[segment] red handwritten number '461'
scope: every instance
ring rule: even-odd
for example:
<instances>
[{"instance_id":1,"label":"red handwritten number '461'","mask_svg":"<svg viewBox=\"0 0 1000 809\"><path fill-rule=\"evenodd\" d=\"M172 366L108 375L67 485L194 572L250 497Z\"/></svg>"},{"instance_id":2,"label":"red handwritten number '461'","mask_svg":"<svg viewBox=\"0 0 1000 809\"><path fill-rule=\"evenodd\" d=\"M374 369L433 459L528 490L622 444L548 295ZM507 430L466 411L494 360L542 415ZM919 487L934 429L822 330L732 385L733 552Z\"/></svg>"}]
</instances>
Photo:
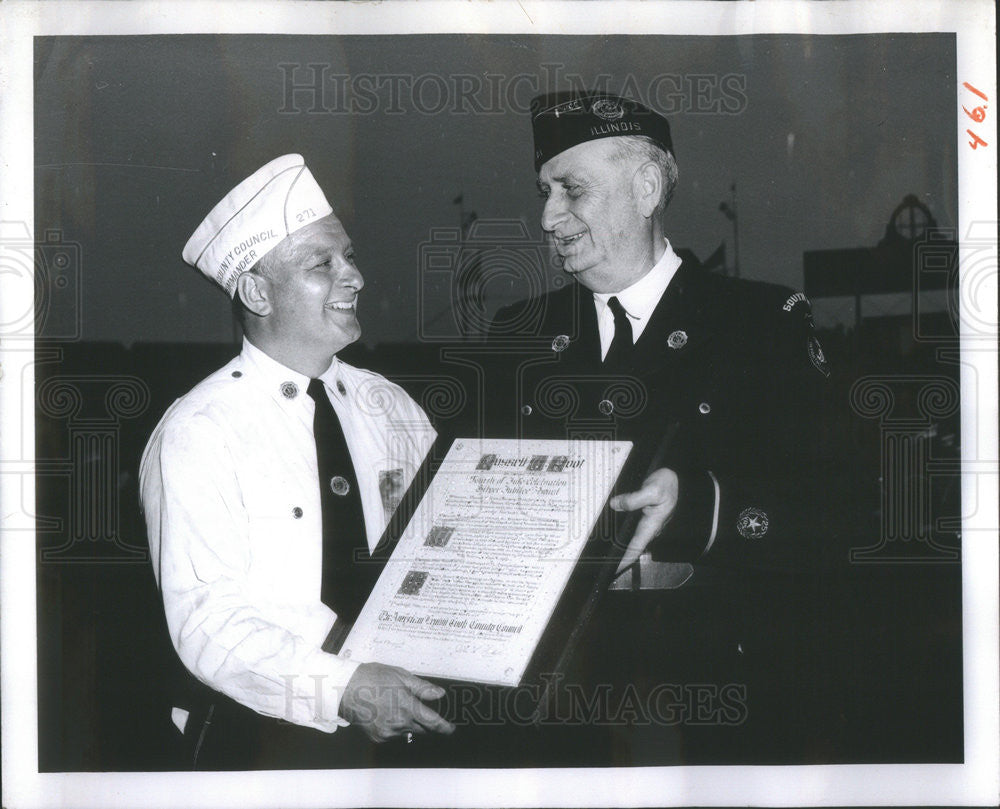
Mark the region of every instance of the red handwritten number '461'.
<instances>
[{"instance_id":1,"label":"red handwritten number '461'","mask_svg":"<svg viewBox=\"0 0 1000 809\"><path fill-rule=\"evenodd\" d=\"M987 146L989 144L983 140L975 133L970 129L966 129L967 133L972 139L969 143L970 147L975 150L979 145Z\"/></svg>"},{"instance_id":2,"label":"red handwritten number '461'","mask_svg":"<svg viewBox=\"0 0 1000 809\"><path fill-rule=\"evenodd\" d=\"M963 110L975 123L982 123L986 117L986 104L974 107L971 111L963 105ZM981 145L988 146L988 144L970 129L966 129L967 133L972 139L969 143L970 147L975 150ZM988 97L976 88L967 82L963 82L963 86L970 91L985 101L988 101Z\"/></svg>"}]
</instances>

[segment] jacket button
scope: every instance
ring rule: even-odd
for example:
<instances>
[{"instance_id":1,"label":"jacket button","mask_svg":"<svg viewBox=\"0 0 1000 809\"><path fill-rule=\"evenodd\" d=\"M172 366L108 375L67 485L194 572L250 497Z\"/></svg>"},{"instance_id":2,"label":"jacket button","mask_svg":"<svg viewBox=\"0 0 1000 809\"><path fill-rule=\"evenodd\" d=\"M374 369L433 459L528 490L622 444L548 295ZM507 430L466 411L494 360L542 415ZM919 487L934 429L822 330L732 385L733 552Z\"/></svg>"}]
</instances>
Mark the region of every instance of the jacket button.
<instances>
[{"instance_id":1,"label":"jacket button","mask_svg":"<svg viewBox=\"0 0 1000 809\"><path fill-rule=\"evenodd\" d=\"M526 404L521 407L521 413L526 416L530 416L532 414L533 410L531 406Z\"/></svg>"},{"instance_id":2,"label":"jacket button","mask_svg":"<svg viewBox=\"0 0 1000 809\"><path fill-rule=\"evenodd\" d=\"M292 514L295 519L299 519L303 516L303 512L302 508L298 507L293 507Z\"/></svg>"},{"instance_id":3,"label":"jacket button","mask_svg":"<svg viewBox=\"0 0 1000 809\"><path fill-rule=\"evenodd\" d=\"M706 415L711 412L711 408L710 404L706 402L702 402L698 407L700 414Z\"/></svg>"},{"instance_id":4,"label":"jacket button","mask_svg":"<svg viewBox=\"0 0 1000 809\"><path fill-rule=\"evenodd\" d=\"M231 374L232 377L237 379L242 377L242 372L240 371L233 371Z\"/></svg>"},{"instance_id":5,"label":"jacket button","mask_svg":"<svg viewBox=\"0 0 1000 809\"><path fill-rule=\"evenodd\" d=\"M340 395L342 396L346 395L346 388L342 381L338 380L336 384L337 389Z\"/></svg>"},{"instance_id":6,"label":"jacket button","mask_svg":"<svg viewBox=\"0 0 1000 809\"><path fill-rule=\"evenodd\" d=\"M613 413L614 409L613 403L609 400L605 399L598 404L598 408L600 412L604 415L610 415Z\"/></svg>"}]
</instances>

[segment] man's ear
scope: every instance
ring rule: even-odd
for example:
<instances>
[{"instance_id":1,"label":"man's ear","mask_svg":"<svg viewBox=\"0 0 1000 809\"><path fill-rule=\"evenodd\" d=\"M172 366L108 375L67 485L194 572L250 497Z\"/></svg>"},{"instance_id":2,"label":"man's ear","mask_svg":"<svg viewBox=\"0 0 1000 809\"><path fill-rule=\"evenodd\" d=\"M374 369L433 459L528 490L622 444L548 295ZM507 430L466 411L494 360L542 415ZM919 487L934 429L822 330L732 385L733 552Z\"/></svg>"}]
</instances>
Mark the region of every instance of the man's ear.
<instances>
[{"instance_id":1,"label":"man's ear","mask_svg":"<svg viewBox=\"0 0 1000 809\"><path fill-rule=\"evenodd\" d=\"M633 176L633 191L641 214L648 219L653 215L661 197L663 180L658 166L652 161L647 161L638 168Z\"/></svg>"},{"instance_id":2,"label":"man's ear","mask_svg":"<svg viewBox=\"0 0 1000 809\"><path fill-rule=\"evenodd\" d=\"M250 272L245 272L238 277L236 293L245 307L256 316L264 316L271 312L270 294L268 279L263 276Z\"/></svg>"}]
</instances>

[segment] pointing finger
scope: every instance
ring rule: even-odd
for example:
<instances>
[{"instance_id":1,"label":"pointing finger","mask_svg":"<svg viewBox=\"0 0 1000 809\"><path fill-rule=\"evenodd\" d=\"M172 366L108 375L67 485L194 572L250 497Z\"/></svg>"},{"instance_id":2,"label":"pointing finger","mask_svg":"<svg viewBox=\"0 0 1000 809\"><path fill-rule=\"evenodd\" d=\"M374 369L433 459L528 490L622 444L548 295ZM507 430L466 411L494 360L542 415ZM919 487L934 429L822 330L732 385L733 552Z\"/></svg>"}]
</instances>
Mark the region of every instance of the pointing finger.
<instances>
[{"instance_id":1,"label":"pointing finger","mask_svg":"<svg viewBox=\"0 0 1000 809\"><path fill-rule=\"evenodd\" d=\"M658 533L662 523L660 519L646 514L639 520L634 534L622 557L616 572L620 573L625 569L635 563L647 546Z\"/></svg>"},{"instance_id":2,"label":"pointing finger","mask_svg":"<svg viewBox=\"0 0 1000 809\"><path fill-rule=\"evenodd\" d=\"M634 511L648 506L655 505L662 499L662 495L657 486L651 484L645 486L634 492L617 495L610 500L611 508L617 511Z\"/></svg>"}]
</instances>

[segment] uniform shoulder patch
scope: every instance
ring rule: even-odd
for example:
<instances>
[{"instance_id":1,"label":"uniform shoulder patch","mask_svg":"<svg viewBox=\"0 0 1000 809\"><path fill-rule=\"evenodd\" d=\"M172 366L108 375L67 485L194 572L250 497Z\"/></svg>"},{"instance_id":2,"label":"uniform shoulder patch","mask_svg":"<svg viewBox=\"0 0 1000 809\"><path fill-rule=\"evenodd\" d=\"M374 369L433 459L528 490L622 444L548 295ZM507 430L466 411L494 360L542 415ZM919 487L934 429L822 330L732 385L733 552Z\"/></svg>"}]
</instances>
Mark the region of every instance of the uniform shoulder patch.
<instances>
[{"instance_id":1,"label":"uniform shoulder patch","mask_svg":"<svg viewBox=\"0 0 1000 809\"><path fill-rule=\"evenodd\" d=\"M830 368L819 341L815 335L810 335L807 342L807 350L810 361L816 369L826 377L830 377Z\"/></svg>"},{"instance_id":2,"label":"uniform shoulder patch","mask_svg":"<svg viewBox=\"0 0 1000 809\"><path fill-rule=\"evenodd\" d=\"M808 307L810 306L809 301L803 292L795 292L787 297L782 307L783 311L787 312L791 312L796 305L803 302Z\"/></svg>"},{"instance_id":3,"label":"uniform shoulder patch","mask_svg":"<svg viewBox=\"0 0 1000 809\"><path fill-rule=\"evenodd\" d=\"M767 514L761 509L754 507L749 507L742 510L739 514L737 520L737 530L740 535L747 539L759 539L768 533L769 521Z\"/></svg>"}]
</instances>

